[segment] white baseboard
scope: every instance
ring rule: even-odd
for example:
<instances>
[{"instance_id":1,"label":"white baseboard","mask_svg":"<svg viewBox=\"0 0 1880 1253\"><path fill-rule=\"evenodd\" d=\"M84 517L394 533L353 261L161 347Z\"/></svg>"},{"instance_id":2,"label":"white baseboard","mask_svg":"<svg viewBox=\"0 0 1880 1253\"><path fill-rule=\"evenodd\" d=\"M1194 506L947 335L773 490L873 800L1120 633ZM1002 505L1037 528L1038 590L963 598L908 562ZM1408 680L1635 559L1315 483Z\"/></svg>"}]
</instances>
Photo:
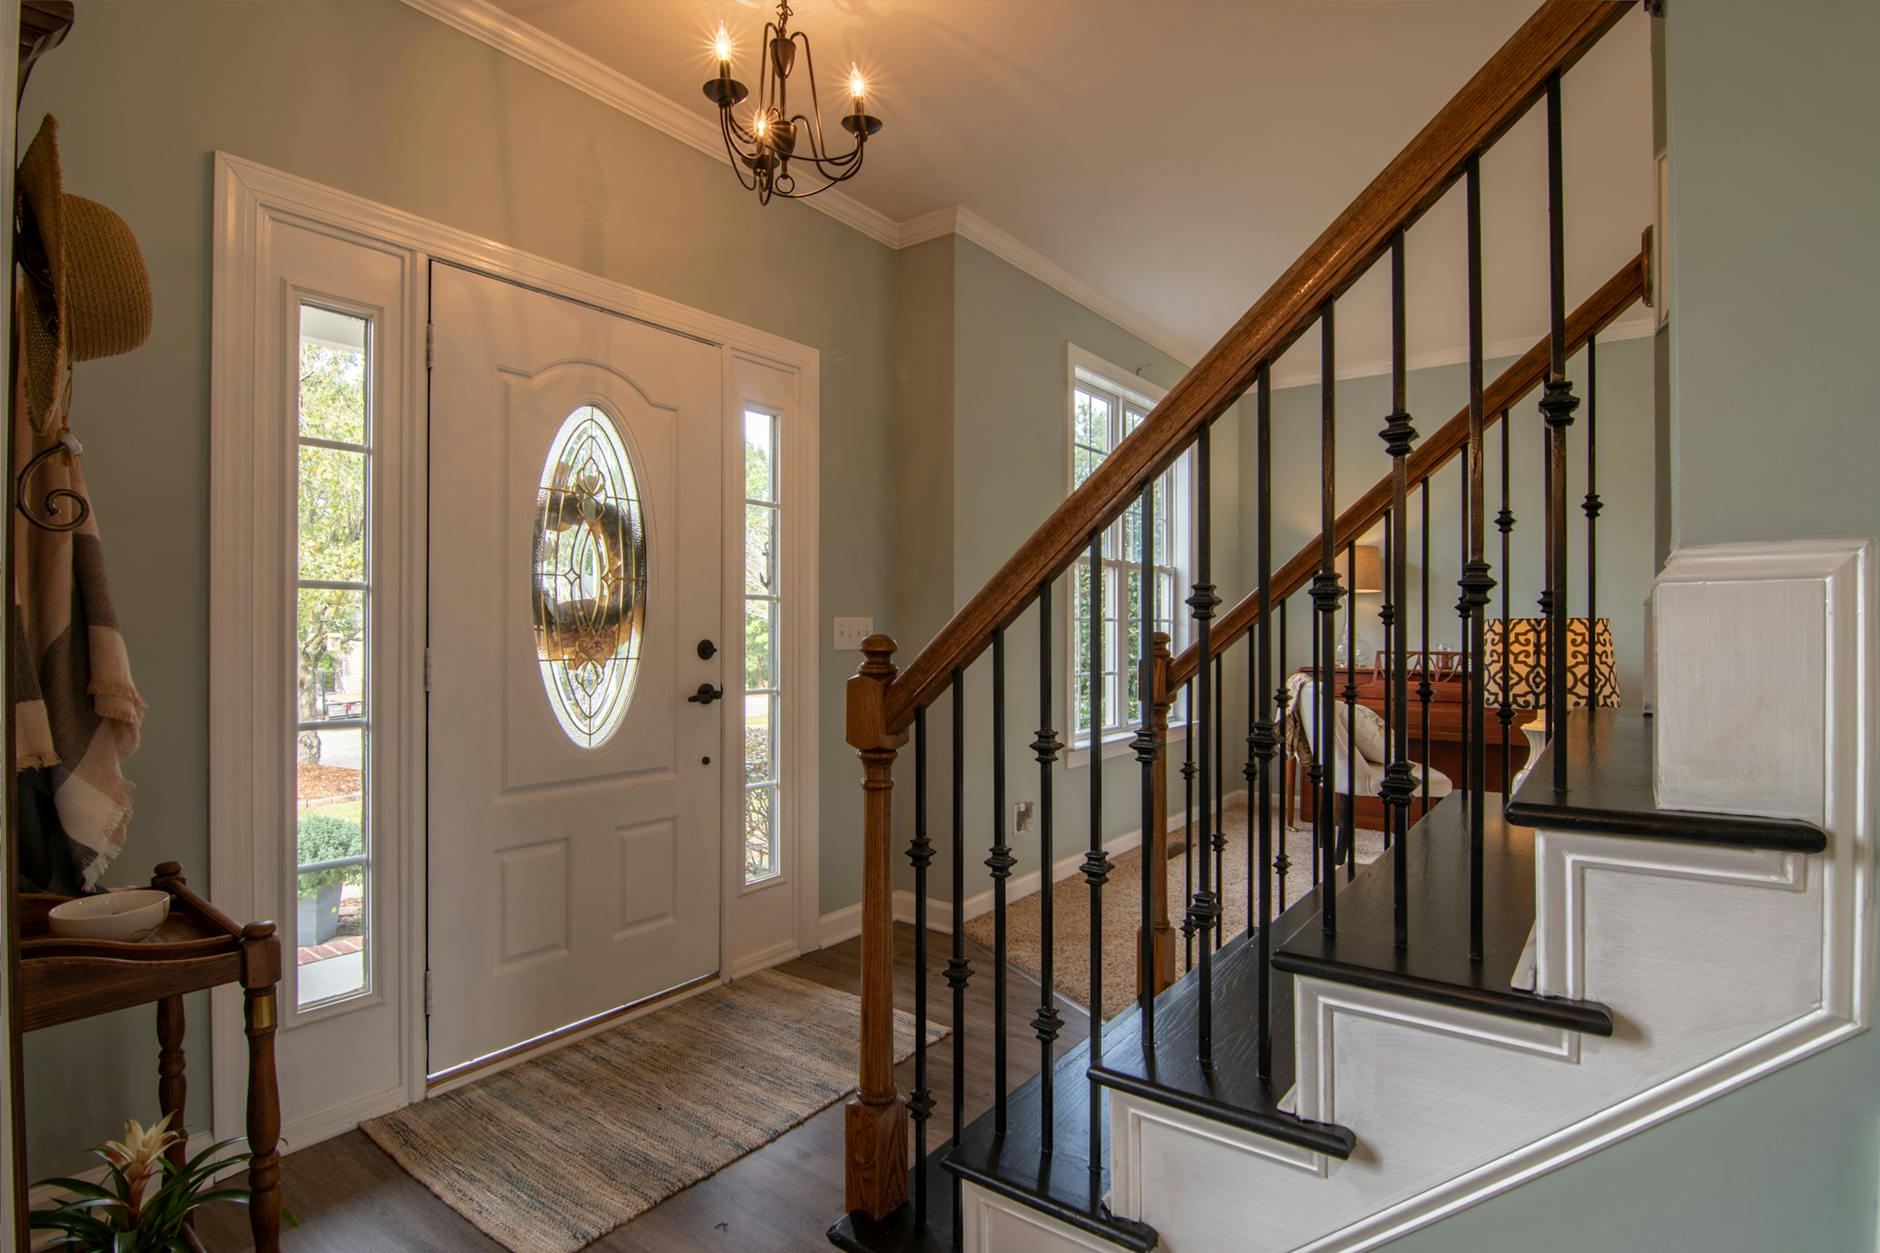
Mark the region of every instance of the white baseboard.
<instances>
[{"instance_id":1,"label":"white baseboard","mask_svg":"<svg viewBox=\"0 0 1880 1253\"><path fill-rule=\"evenodd\" d=\"M795 939L791 938L759 951L745 955L728 964L723 976L726 981L738 979L781 964L801 955L802 949Z\"/></svg>"},{"instance_id":2,"label":"white baseboard","mask_svg":"<svg viewBox=\"0 0 1880 1253\"><path fill-rule=\"evenodd\" d=\"M821 947L830 947L861 934L861 907L859 903L822 915L818 923ZM951 901L928 896L928 930L938 933L951 934L953 907ZM1018 900L1041 889L1041 873L1035 870L1007 881L1007 900ZM1080 846L1074 854L1055 860L1052 879L1055 884L1080 873L1086 850ZM1112 858L1140 846L1142 831L1137 827L1106 840L1104 849ZM896 889L893 899L893 915L896 922L912 924L915 918L915 896L910 890ZM990 887L965 899L964 918L969 921L992 911L993 892ZM1186 814L1179 810L1169 814L1169 830L1177 830L1185 826ZM1246 790L1242 788L1225 793L1224 806L1246 798Z\"/></svg>"}]
</instances>

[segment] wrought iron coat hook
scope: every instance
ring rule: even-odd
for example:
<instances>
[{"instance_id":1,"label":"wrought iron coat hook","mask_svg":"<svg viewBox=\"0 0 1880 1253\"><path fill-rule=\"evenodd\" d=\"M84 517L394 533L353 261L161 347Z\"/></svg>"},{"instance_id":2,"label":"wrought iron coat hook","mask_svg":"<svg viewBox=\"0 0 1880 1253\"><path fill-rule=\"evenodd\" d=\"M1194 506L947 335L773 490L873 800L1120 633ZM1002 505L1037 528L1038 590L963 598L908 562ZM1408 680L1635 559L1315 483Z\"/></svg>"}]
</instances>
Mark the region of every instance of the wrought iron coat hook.
<instances>
[{"instance_id":1,"label":"wrought iron coat hook","mask_svg":"<svg viewBox=\"0 0 1880 1253\"><path fill-rule=\"evenodd\" d=\"M82 526L90 515L90 504L78 493L66 487L57 487L47 491L36 512L29 504L28 481L41 465L55 455L65 454L74 458L83 451L81 443L67 430L54 443L33 456L22 469L16 479L16 509L31 524L41 529L54 532L71 532ZM69 520L57 521L63 502L69 500L75 512Z\"/></svg>"}]
</instances>

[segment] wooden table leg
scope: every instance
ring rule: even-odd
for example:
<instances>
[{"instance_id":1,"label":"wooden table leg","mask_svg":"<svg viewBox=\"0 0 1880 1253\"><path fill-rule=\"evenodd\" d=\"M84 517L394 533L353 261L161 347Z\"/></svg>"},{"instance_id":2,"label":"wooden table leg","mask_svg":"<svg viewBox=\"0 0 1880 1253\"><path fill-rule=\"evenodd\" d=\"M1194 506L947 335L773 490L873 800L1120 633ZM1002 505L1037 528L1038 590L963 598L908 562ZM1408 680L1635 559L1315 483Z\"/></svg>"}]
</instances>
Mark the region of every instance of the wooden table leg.
<instances>
[{"instance_id":1,"label":"wooden table leg","mask_svg":"<svg viewBox=\"0 0 1880 1253\"><path fill-rule=\"evenodd\" d=\"M279 972L279 945L273 923L249 923L244 929L244 965L243 978L246 1032L249 1048L249 1080L247 1094L247 1137L251 1156L249 1174L251 1227L256 1253L278 1253L281 1209L279 1142L280 1117L274 1047L277 1018L276 986Z\"/></svg>"},{"instance_id":2,"label":"wooden table leg","mask_svg":"<svg viewBox=\"0 0 1880 1253\"><path fill-rule=\"evenodd\" d=\"M186 1114L186 1062L183 1044L185 1035L185 1016L182 996L171 996L157 1002L156 1014L159 1048L158 1071L158 1093L161 1114L169 1116L168 1129L178 1136L166 1154L169 1161L180 1170L188 1161ZM192 1221L185 1219L185 1228L193 1226Z\"/></svg>"}]
</instances>

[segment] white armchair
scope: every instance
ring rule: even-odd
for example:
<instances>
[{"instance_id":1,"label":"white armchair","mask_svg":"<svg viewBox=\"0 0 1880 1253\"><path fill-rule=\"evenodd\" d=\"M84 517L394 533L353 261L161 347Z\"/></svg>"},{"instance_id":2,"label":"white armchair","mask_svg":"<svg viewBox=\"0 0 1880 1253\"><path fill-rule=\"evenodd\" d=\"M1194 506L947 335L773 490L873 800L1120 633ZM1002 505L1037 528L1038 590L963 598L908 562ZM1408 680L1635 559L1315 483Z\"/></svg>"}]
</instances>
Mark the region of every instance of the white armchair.
<instances>
[{"instance_id":1,"label":"white armchair","mask_svg":"<svg viewBox=\"0 0 1880 1253\"><path fill-rule=\"evenodd\" d=\"M1329 694L1334 706L1334 734L1327 783L1341 798L1346 789L1348 761L1352 763L1355 796L1376 796L1380 789L1389 757L1387 734L1382 716L1361 704L1355 708L1356 755L1351 754L1350 719L1335 689ZM1288 681L1289 701L1284 740L1290 758L1305 771L1319 754L1316 747L1319 716L1319 686L1309 674L1294 674ZM1453 784L1442 771L1429 770L1429 796L1432 802L1450 793ZM1421 794L1424 767L1412 761L1413 777ZM1293 790L1295 810L1301 789ZM1292 825L1295 815L1287 814L1287 823Z\"/></svg>"}]
</instances>

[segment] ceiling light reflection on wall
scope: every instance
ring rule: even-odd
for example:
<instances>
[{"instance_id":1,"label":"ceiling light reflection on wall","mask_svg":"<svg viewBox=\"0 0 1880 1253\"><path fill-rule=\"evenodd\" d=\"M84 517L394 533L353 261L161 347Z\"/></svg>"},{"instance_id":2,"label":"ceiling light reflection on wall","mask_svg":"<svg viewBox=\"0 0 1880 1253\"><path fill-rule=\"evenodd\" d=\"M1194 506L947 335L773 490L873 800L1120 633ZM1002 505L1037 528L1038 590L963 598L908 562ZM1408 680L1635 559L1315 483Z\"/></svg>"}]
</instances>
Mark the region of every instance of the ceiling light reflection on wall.
<instances>
[{"instance_id":1,"label":"ceiling light reflection on wall","mask_svg":"<svg viewBox=\"0 0 1880 1253\"><path fill-rule=\"evenodd\" d=\"M756 103L748 125L734 117L732 109L751 95L744 84L731 76L732 42L722 23L712 43L719 73L703 85L703 93L718 107L726 149L740 182L765 204L774 196L805 199L852 177L861 170L867 141L883 124L867 112L867 82L859 67L852 65L848 82L852 108L838 123L852 138L852 147L845 153L832 153L824 138L813 59L807 35L787 29L792 12L788 0L779 0L776 20L765 23ZM789 78L797 67L797 45L799 40L810 93L809 111L792 113L788 97ZM800 169L806 164L814 170L814 182L799 186L791 164Z\"/></svg>"}]
</instances>

